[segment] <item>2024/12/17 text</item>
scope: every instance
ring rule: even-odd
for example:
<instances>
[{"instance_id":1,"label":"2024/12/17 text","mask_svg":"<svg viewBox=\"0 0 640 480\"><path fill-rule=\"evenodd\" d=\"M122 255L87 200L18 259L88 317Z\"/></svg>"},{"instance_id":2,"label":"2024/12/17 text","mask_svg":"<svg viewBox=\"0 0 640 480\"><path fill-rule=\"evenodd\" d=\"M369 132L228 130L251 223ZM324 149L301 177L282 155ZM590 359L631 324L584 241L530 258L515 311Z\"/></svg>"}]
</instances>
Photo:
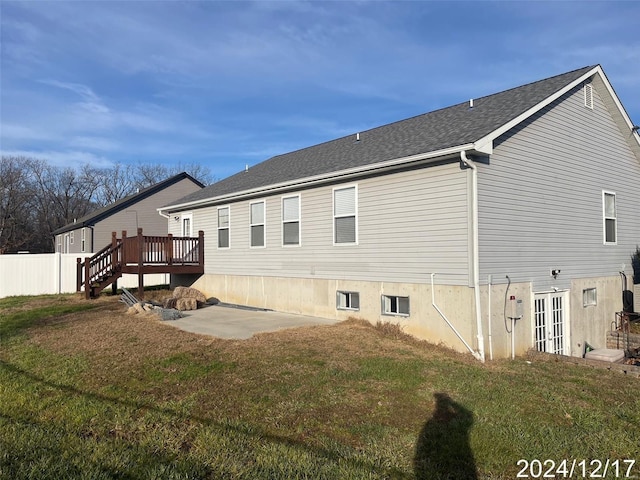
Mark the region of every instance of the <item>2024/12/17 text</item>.
<instances>
[{"instance_id":1,"label":"2024/12/17 text","mask_svg":"<svg viewBox=\"0 0 640 480\"><path fill-rule=\"evenodd\" d=\"M558 461L548 459L544 460L532 459L534 460L519 459L516 466L521 467L516 478L554 478L559 479L582 478L638 478L633 472L636 460L632 459L600 460L596 459L592 460L588 460L584 459L580 460L575 459L571 460L566 459Z\"/></svg>"}]
</instances>

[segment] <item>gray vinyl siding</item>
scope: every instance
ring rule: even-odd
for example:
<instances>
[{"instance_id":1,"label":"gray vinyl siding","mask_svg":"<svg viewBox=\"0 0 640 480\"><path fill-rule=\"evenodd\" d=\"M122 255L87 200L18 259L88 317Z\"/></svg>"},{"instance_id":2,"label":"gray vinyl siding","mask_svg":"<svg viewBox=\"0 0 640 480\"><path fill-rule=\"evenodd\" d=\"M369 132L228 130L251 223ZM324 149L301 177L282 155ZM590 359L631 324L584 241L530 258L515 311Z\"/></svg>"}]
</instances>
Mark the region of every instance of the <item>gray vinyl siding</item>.
<instances>
[{"instance_id":1,"label":"gray vinyl siding","mask_svg":"<svg viewBox=\"0 0 640 480\"><path fill-rule=\"evenodd\" d=\"M195 230L205 230L205 273L214 274L248 275L425 283L430 281L429 273L436 272L440 283L468 285L468 227L467 174L457 162L350 182L238 202L230 204L230 249L217 249L217 206L192 211ZM357 245L333 245L333 188L357 185ZM282 197L300 193L300 246L282 246ZM266 201L266 248L250 248L250 202Z\"/></svg>"},{"instance_id":2,"label":"gray vinyl siding","mask_svg":"<svg viewBox=\"0 0 640 480\"><path fill-rule=\"evenodd\" d=\"M534 291L569 288L571 278L616 276L624 263L629 267L631 254L640 240L640 211L638 197L640 181L640 165L611 116L594 85L594 109L585 108L582 87L575 89L497 141L489 165L479 166L479 226L481 283L485 283L488 274L493 274L493 283L503 283L507 274L513 282L532 282ZM617 214L617 245L603 245L602 190L616 192ZM551 268L562 270L555 281L549 272Z\"/></svg>"},{"instance_id":3,"label":"gray vinyl siding","mask_svg":"<svg viewBox=\"0 0 640 480\"><path fill-rule=\"evenodd\" d=\"M139 201L125 209L117 212L97 223L94 228L94 252L111 243L112 231L116 232L119 239L122 231L126 230L128 236L136 235L137 227L142 227L144 235L167 235L168 231L167 219L159 214L157 209L169 203L200 189L201 188L188 179L183 179L146 198Z\"/></svg>"},{"instance_id":4,"label":"gray vinyl siding","mask_svg":"<svg viewBox=\"0 0 640 480\"><path fill-rule=\"evenodd\" d=\"M58 239L60 239L61 253L82 253L82 244L81 242L82 228L79 228L66 232L62 234L56 235L55 240L54 250L58 252ZM90 240L91 232L90 228L86 228L86 244L85 253L90 253ZM73 239L73 243L70 243L69 247L67 252L65 252L65 238L68 234Z\"/></svg>"}]
</instances>

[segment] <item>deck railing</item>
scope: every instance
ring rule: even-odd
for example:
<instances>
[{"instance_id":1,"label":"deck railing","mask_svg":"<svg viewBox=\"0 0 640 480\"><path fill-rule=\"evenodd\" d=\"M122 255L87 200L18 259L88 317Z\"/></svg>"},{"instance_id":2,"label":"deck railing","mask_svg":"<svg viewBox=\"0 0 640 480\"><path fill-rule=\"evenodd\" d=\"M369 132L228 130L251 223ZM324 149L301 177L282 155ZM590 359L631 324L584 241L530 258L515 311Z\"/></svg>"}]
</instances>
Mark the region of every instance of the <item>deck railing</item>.
<instances>
[{"instance_id":1,"label":"deck railing","mask_svg":"<svg viewBox=\"0 0 640 480\"><path fill-rule=\"evenodd\" d=\"M127 237L127 231L122 231L122 238L118 239L113 231L111 244L105 247L91 257L84 260L78 258L77 291L84 285L87 298L97 295L102 289L116 281L124 273L139 273L140 283L142 276L145 272L145 267L165 270L169 272L179 273L181 267L204 267L204 233L200 231L198 237L175 237L171 234L164 236L144 236L140 227L136 236Z\"/></svg>"}]
</instances>

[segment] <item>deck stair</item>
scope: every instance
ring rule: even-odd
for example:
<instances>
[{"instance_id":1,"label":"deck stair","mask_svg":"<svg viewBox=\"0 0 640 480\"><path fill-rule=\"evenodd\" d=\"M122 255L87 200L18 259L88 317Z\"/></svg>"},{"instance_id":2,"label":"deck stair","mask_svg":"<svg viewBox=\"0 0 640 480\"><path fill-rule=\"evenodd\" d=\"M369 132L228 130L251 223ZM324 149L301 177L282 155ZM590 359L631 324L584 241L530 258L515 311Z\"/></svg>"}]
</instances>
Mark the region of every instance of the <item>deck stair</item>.
<instances>
[{"instance_id":1,"label":"deck stair","mask_svg":"<svg viewBox=\"0 0 640 480\"><path fill-rule=\"evenodd\" d=\"M175 237L170 234L166 236L144 236L140 227L136 236L128 237L126 231L122 231L122 238L117 238L116 231L112 233L112 242L90 257L77 259L77 292L84 290L86 299L95 298L110 284L115 292L117 288L117 281L124 274L137 274L139 279L138 286L138 294L142 299L144 295L143 280L143 275L151 273L204 274L204 234L201 230L198 237Z\"/></svg>"}]
</instances>

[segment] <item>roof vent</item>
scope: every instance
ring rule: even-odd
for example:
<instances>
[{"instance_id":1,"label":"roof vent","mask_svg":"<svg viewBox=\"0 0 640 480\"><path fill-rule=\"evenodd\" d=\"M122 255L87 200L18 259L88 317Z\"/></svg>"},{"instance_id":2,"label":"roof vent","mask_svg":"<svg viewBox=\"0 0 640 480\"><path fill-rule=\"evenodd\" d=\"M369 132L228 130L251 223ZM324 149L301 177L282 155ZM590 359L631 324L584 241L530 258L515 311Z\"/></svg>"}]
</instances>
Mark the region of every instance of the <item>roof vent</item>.
<instances>
[{"instance_id":1,"label":"roof vent","mask_svg":"<svg viewBox=\"0 0 640 480\"><path fill-rule=\"evenodd\" d=\"M248 172L249 166L248 168L248 164L245 164L245 173Z\"/></svg>"},{"instance_id":2,"label":"roof vent","mask_svg":"<svg viewBox=\"0 0 640 480\"><path fill-rule=\"evenodd\" d=\"M585 83L584 86L584 97L585 107L592 109L594 108L593 103L593 88L591 84L592 83Z\"/></svg>"},{"instance_id":3,"label":"roof vent","mask_svg":"<svg viewBox=\"0 0 640 480\"><path fill-rule=\"evenodd\" d=\"M360 133L358 133L360 132L356 133L356 141L360 141Z\"/></svg>"},{"instance_id":4,"label":"roof vent","mask_svg":"<svg viewBox=\"0 0 640 480\"><path fill-rule=\"evenodd\" d=\"M469 107L471 110L474 106L474 101L475 100L471 99L469 101Z\"/></svg>"}]
</instances>

